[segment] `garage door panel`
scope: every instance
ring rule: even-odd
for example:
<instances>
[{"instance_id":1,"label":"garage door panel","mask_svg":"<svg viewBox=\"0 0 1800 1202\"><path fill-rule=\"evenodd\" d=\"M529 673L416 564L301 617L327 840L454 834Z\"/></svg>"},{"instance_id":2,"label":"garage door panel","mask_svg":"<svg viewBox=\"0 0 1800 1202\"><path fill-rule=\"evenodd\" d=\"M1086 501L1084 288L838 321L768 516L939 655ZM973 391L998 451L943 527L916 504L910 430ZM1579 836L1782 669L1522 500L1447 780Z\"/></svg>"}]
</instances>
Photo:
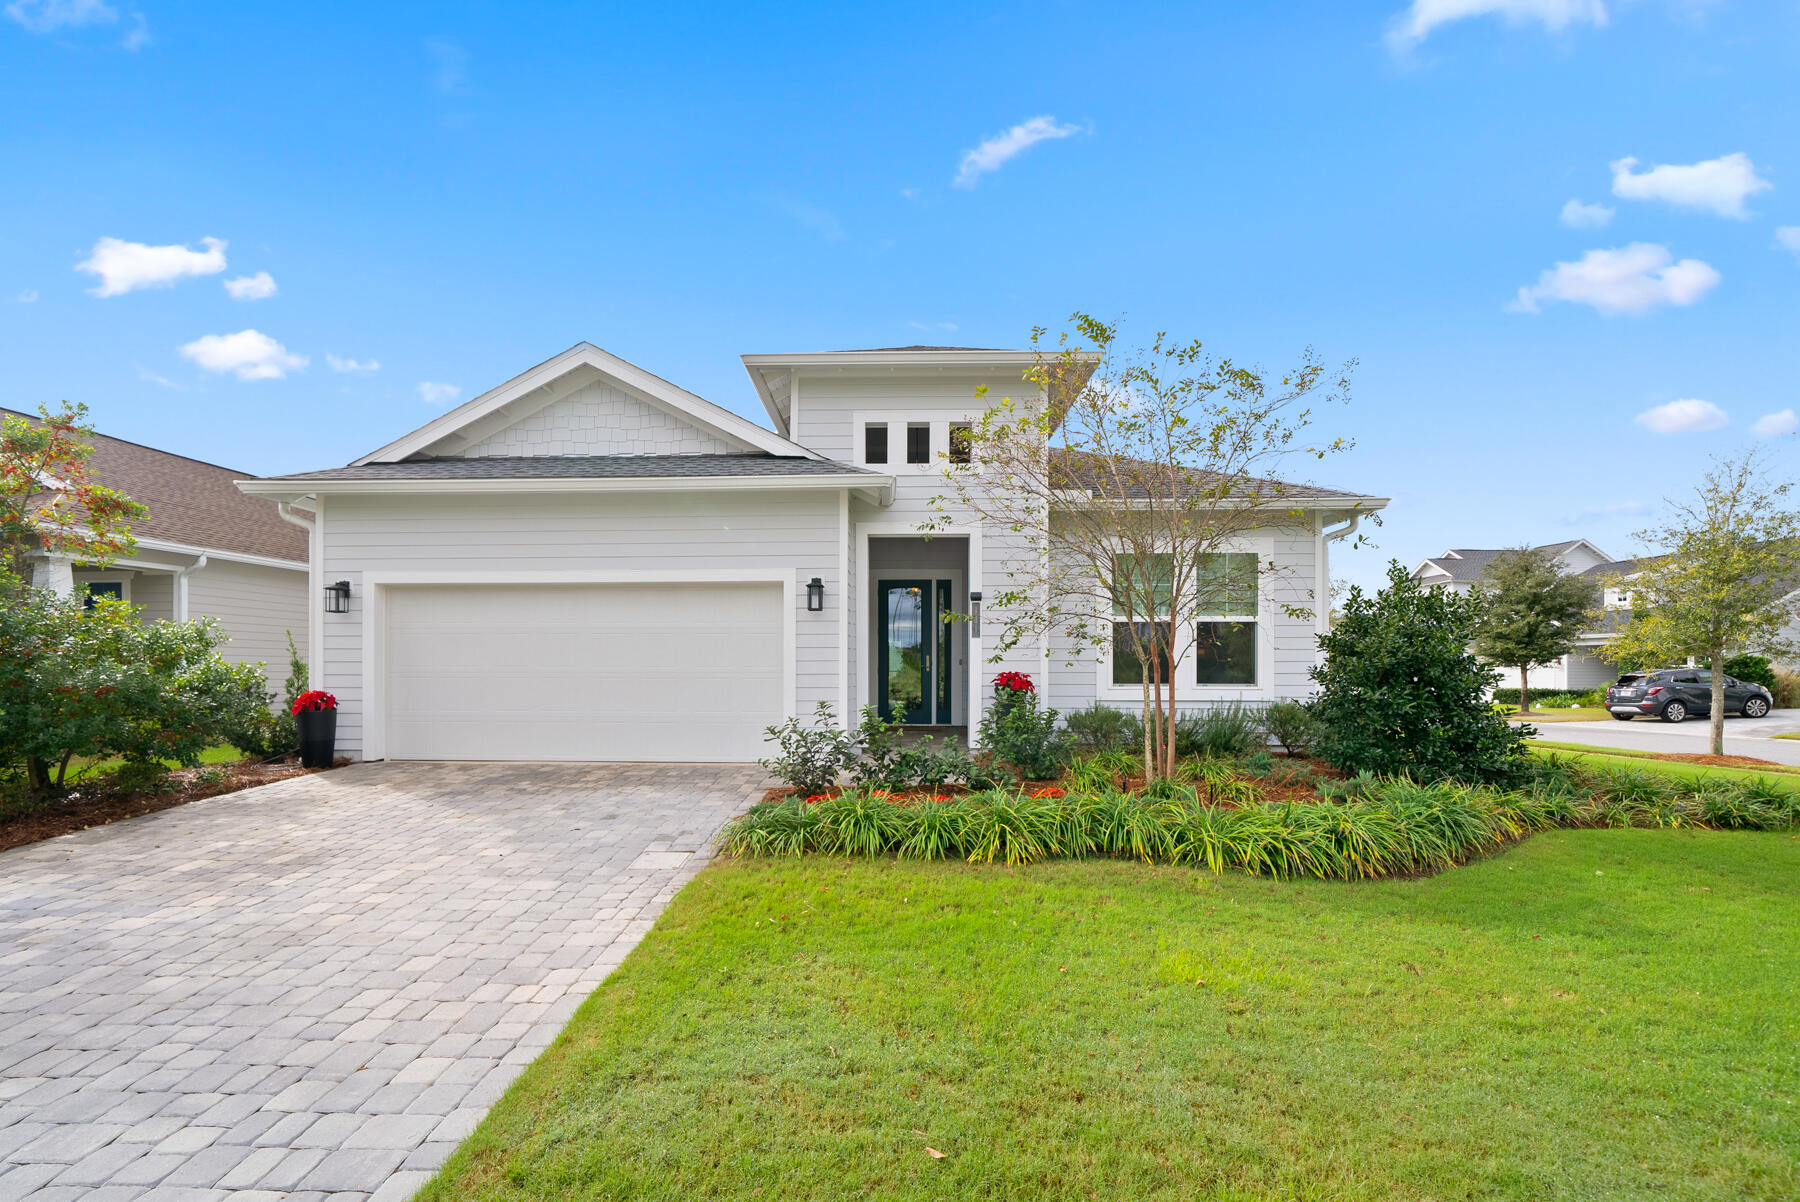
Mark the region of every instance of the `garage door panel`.
<instances>
[{"instance_id":1,"label":"garage door panel","mask_svg":"<svg viewBox=\"0 0 1800 1202\"><path fill-rule=\"evenodd\" d=\"M386 600L387 755L396 759L482 759L744 761L766 754L762 730L785 714L783 589L775 584L661 584L657 585L511 585L390 587Z\"/></svg>"}]
</instances>

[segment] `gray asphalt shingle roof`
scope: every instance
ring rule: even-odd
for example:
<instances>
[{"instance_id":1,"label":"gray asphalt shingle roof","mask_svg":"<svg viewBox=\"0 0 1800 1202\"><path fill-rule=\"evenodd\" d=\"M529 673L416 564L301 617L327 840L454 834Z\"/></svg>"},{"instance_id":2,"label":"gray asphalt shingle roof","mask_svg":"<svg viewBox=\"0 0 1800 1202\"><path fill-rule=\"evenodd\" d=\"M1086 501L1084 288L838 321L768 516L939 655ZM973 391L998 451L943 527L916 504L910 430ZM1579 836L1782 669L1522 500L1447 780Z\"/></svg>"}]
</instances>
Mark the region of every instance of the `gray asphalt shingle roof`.
<instances>
[{"instance_id":1,"label":"gray asphalt shingle roof","mask_svg":"<svg viewBox=\"0 0 1800 1202\"><path fill-rule=\"evenodd\" d=\"M833 461L757 454L685 455L426 458L313 471L269 478L290 481L556 479L648 478L741 476L752 477L798 477L850 474L876 475L861 468Z\"/></svg>"}]
</instances>

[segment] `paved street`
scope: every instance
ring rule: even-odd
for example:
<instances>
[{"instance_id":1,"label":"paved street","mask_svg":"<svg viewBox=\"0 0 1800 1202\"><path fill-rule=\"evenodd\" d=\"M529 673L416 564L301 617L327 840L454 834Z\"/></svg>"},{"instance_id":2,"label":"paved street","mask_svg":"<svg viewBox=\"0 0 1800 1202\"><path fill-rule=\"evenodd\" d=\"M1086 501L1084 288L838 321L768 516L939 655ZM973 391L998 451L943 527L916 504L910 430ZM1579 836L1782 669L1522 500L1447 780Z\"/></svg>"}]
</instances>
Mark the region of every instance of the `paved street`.
<instances>
[{"instance_id":1,"label":"paved street","mask_svg":"<svg viewBox=\"0 0 1800 1202\"><path fill-rule=\"evenodd\" d=\"M287 781L0 853L0 1200L84 1198L94 1202L408 1197L630 949L698 866L717 827L760 793L764 773L753 767L631 765L369 764Z\"/></svg>"},{"instance_id":2,"label":"paved street","mask_svg":"<svg viewBox=\"0 0 1800 1202\"><path fill-rule=\"evenodd\" d=\"M1705 717L1697 717L1678 725L1641 717L1626 723L1608 719L1594 722L1541 723L1537 727L1540 739L1596 746L1671 753L1704 754L1708 749L1709 723ZM1790 765L1800 765L1800 740L1773 738L1780 733L1800 732L1800 710L1776 710L1762 720L1728 716L1725 723L1725 747L1728 754L1750 756Z\"/></svg>"}]
</instances>

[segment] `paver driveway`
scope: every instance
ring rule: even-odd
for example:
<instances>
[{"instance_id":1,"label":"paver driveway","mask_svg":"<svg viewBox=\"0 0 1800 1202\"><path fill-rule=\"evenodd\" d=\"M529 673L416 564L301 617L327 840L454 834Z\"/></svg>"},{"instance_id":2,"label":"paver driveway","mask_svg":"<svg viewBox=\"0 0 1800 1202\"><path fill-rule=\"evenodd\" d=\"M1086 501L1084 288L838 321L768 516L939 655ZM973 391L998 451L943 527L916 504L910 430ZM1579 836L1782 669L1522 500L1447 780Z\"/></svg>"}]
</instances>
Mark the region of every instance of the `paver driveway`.
<instances>
[{"instance_id":1,"label":"paver driveway","mask_svg":"<svg viewBox=\"0 0 1800 1202\"><path fill-rule=\"evenodd\" d=\"M646 765L367 764L289 780L0 854L0 1198L91 1199L406 1198L650 926L662 906L702 863L712 834L766 784L759 768Z\"/></svg>"}]
</instances>

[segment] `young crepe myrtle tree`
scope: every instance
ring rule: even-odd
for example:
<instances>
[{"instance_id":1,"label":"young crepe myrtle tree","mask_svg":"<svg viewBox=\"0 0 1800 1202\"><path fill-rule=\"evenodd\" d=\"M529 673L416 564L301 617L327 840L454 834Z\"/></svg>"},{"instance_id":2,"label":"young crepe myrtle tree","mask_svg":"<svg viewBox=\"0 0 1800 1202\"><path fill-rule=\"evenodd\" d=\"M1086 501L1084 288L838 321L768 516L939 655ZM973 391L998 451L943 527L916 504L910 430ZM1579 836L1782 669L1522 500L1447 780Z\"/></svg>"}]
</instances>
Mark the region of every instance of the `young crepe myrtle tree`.
<instances>
[{"instance_id":1,"label":"young crepe myrtle tree","mask_svg":"<svg viewBox=\"0 0 1800 1202\"><path fill-rule=\"evenodd\" d=\"M1198 341L1180 342L1161 332L1142 349L1120 345L1117 325L1077 312L1068 330L1052 338L1042 326L1031 333L1036 356L1019 395L1002 397L975 420L943 473L949 488L932 502L938 512L923 530L945 529L970 513L1022 541L1025 553L1013 556L1005 585L986 595L996 663L1020 643L1061 632L1081 652L1109 652L1141 690L1146 775L1169 776L1175 769L1176 670L1232 623L1208 619L1259 618L1259 580L1277 573L1276 565L1244 549L1247 536L1260 529L1295 524L1302 512L1297 488L1273 478L1291 458L1321 459L1349 448L1346 439L1318 439L1309 433L1315 405L1348 401L1351 362L1330 373L1309 350L1291 370L1278 375L1209 357ZM1306 619L1327 599L1312 597L1309 585L1294 592L1308 604L1281 608Z\"/></svg>"},{"instance_id":2,"label":"young crepe myrtle tree","mask_svg":"<svg viewBox=\"0 0 1800 1202\"><path fill-rule=\"evenodd\" d=\"M1598 605L1599 589L1592 581L1563 572L1557 559L1549 552L1526 547L1501 551L1487 567L1480 590L1482 608L1471 650L1490 662L1519 670L1521 686L1520 712L1529 713L1529 668L1551 663L1573 650L1589 615Z\"/></svg>"},{"instance_id":3,"label":"young crepe myrtle tree","mask_svg":"<svg viewBox=\"0 0 1800 1202\"><path fill-rule=\"evenodd\" d=\"M62 554L94 565L106 565L135 546L128 523L148 516L146 508L94 479L87 462L93 448L84 440L94 432L83 424L87 407L65 403L56 411L40 405L38 420L9 415L0 422L0 593L11 592L30 580L25 557L34 551Z\"/></svg>"},{"instance_id":4,"label":"young crepe myrtle tree","mask_svg":"<svg viewBox=\"0 0 1800 1202\"><path fill-rule=\"evenodd\" d=\"M1601 655L1616 664L1667 664L1693 657L1711 669L1710 753L1723 755L1724 682L1726 657L1746 650L1780 657L1798 650L1781 631L1796 620L1796 607L1788 599L1800 585L1800 512L1794 510L1794 481L1771 481L1762 470L1762 455L1754 450L1732 459L1716 458L1691 500L1667 502L1672 512L1665 524L1637 533L1636 539L1666 552L1639 561L1636 575L1607 582L1632 594L1633 616Z\"/></svg>"}]
</instances>

